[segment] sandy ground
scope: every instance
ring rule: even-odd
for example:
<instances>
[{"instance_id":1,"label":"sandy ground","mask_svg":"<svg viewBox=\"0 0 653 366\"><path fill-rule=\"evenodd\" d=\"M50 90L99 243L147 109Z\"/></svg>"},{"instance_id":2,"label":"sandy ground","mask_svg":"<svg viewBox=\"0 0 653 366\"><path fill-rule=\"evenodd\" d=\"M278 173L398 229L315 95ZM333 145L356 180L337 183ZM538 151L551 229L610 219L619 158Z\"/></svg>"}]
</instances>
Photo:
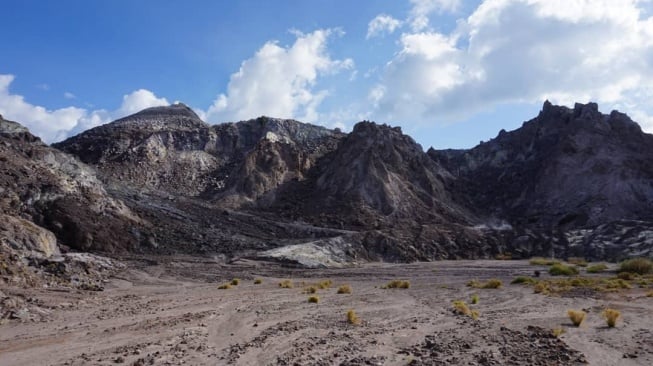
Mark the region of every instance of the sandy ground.
<instances>
[{"instance_id":1,"label":"sandy ground","mask_svg":"<svg viewBox=\"0 0 653 366\"><path fill-rule=\"evenodd\" d=\"M44 322L11 321L0 326L0 365L181 365L457 365L569 365L587 363L594 365L653 365L653 300L638 288L619 293L552 297L533 293L532 287L508 284L516 275L531 275L534 268L524 261L449 261L401 265L369 264L354 268L331 270L304 270L283 268L271 263L244 261L229 265L193 258L159 259L155 262L131 260L127 270L110 280L103 292L88 292L57 289L2 289L5 293L21 296L45 310ZM469 300L473 294L479 294L479 304L470 306L481 313L478 321L452 312L452 301ZM318 290L319 303L309 303L301 283L313 283L326 279L334 281L331 289ZM599 313L607 306L621 310L623 316L615 328L607 328ZM500 278L505 285L498 289L475 289L465 286L470 279L486 280L490 278ZM576 329L565 316L568 309L585 309L588 313L586 322ZM393 279L410 280L410 289L381 289L382 285ZM361 325L351 325L345 320L348 309L354 309L362 321ZM225 291L216 288L234 277L241 278L241 284ZM348 283L353 289L352 294L336 294L336 287ZM278 282L290 278L296 286L291 289L279 288ZM562 328L565 332L558 338L551 335L552 328ZM254 278L262 278L263 284L254 284Z\"/></svg>"}]
</instances>

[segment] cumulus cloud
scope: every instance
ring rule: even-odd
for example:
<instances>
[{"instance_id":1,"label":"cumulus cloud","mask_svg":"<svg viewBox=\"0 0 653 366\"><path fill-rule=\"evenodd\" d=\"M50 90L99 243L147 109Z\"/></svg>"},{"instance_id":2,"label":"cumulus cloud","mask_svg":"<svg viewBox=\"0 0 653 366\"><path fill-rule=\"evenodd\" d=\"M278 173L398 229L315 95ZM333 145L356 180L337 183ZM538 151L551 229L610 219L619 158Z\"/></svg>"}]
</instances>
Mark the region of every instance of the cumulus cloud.
<instances>
[{"instance_id":1,"label":"cumulus cloud","mask_svg":"<svg viewBox=\"0 0 653 366\"><path fill-rule=\"evenodd\" d=\"M411 6L409 21L414 32L421 31L429 27L429 14L436 12L440 13L447 12L456 12L460 8L461 0L410 0Z\"/></svg>"},{"instance_id":2,"label":"cumulus cloud","mask_svg":"<svg viewBox=\"0 0 653 366\"><path fill-rule=\"evenodd\" d=\"M459 20L457 28L449 34L444 34L426 30L402 34L399 43L401 49L386 66L379 83L370 90L370 97L377 106L375 113L382 120L398 120L407 122L448 120L467 117L472 113L503 103L527 103L540 102L548 98L554 103L569 104L575 102L598 101L604 110L619 106L630 106L625 111L649 121L652 110L648 106L653 89L653 18L645 16L639 7L641 3L635 0L599 0L590 2L579 0L552 1L548 0L486 0L468 18Z\"/></svg>"},{"instance_id":3,"label":"cumulus cloud","mask_svg":"<svg viewBox=\"0 0 653 366\"><path fill-rule=\"evenodd\" d=\"M390 16L385 14L381 14L372 19L368 24L368 29L366 37L368 39L373 37L380 36L386 34L391 34L402 25L401 21Z\"/></svg>"},{"instance_id":4,"label":"cumulus cloud","mask_svg":"<svg viewBox=\"0 0 653 366\"><path fill-rule=\"evenodd\" d=\"M268 42L252 57L242 62L239 71L231 75L226 93L220 94L206 112L205 117L208 121L215 122L246 119L261 115L266 115L284 118L295 118L309 122L315 121L318 116L317 108L328 94L328 90L317 90L316 85L320 76L330 75L345 69L354 68L352 59L333 60L327 52L327 43L330 37L342 33L337 30L328 29L315 31L307 34L296 32L297 38L292 46L282 47L276 42Z\"/></svg>"},{"instance_id":5,"label":"cumulus cloud","mask_svg":"<svg viewBox=\"0 0 653 366\"><path fill-rule=\"evenodd\" d=\"M122 104L117 110L110 112L102 109L90 111L86 109L72 106L53 110L29 103L20 95L12 94L9 88L14 79L14 75L0 74L0 113L4 118L16 121L28 127L32 133L38 136L44 141L49 143L58 141L85 130L114 120L148 107L159 106L168 104L165 98L158 98L148 90L140 89L124 96Z\"/></svg>"}]
</instances>

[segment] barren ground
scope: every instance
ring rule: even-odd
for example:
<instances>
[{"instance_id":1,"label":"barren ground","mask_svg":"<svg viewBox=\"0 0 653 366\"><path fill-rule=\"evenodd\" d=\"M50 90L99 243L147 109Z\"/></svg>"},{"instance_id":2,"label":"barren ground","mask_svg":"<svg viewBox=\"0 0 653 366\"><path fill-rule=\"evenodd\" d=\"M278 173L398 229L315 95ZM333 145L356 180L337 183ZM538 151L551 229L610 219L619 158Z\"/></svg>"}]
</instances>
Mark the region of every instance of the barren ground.
<instances>
[{"instance_id":1,"label":"barren ground","mask_svg":"<svg viewBox=\"0 0 653 366\"><path fill-rule=\"evenodd\" d=\"M159 258L155 261L128 260L128 269L111 279L102 293L59 289L31 289L3 288L4 293L20 296L43 310L43 321L10 321L0 326L0 365L168 365L334 365L456 365L567 365L586 362L592 365L653 365L653 301L641 288L606 294L578 293L572 296L549 296L534 294L531 287L508 284L516 275L531 275L535 268L524 261L449 261L400 265L369 264L347 269L313 270L288 269L272 263L243 261L228 265L197 258ZM459 300L470 302L472 294L479 294L479 304L470 306L481 313L478 321L452 312L452 301ZM327 279L333 280L334 287L318 291L319 303L309 303L301 285ZM465 286L470 279L485 280L498 277L505 284L500 289L475 289ZM606 307L618 308L623 315L615 328L607 328L599 313ZM566 315L567 309L585 309L589 314L579 329L571 325ZM382 285L393 279L410 280L410 289L381 289ZM353 308L363 322L359 325L347 324L346 312ZM240 277L241 284L229 290L218 290L218 285ZM353 288L353 294L336 294L336 288L347 283ZM290 278L296 287L289 289L279 288L278 282ZM558 339L550 334L555 327L565 331ZM254 278L262 278L263 284L254 284Z\"/></svg>"}]
</instances>

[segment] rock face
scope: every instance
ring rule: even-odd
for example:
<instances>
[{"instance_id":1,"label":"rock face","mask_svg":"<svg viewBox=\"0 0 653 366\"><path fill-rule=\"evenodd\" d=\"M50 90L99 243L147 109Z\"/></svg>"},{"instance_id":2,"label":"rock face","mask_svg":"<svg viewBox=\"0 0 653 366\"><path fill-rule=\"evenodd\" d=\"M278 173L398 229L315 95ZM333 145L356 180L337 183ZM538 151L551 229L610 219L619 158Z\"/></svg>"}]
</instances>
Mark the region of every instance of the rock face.
<instances>
[{"instance_id":1,"label":"rock face","mask_svg":"<svg viewBox=\"0 0 653 366\"><path fill-rule=\"evenodd\" d=\"M99 227L71 213L78 210L86 217L97 217L97 212L112 212L108 230L131 237L121 248L164 253L191 253L229 257L262 255L269 258L313 266L333 265L368 260L405 261L450 258L485 258L509 252L515 257L579 255L594 259L615 259L635 255L653 256L653 136L643 133L637 124L619 112L601 115L596 104L577 105L572 109L545 103L541 114L513 132L501 131L495 139L468 150L430 150L426 152L399 128L360 121L349 134L299 122L265 117L234 123L209 126L183 104L152 108L81 134L53 146L75 156L98 172L99 183L92 169L70 157L45 146L18 125L6 123L1 138L20 141L22 158L11 157L12 180L3 195L14 216L27 215L37 224L53 231L60 242L75 243L77 248L111 250L117 245L107 244ZM45 176L46 188L23 190L21 165L36 170L28 175ZM69 230L70 221L82 226L82 230Z\"/></svg>"},{"instance_id":2,"label":"rock face","mask_svg":"<svg viewBox=\"0 0 653 366\"><path fill-rule=\"evenodd\" d=\"M108 195L92 169L71 156L44 144L37 138L16 123L0 118L0 161L3 168L0 172L0 207L4 213L2 229L11 239L9 244L22 246L26 250L39 252L46 256L56 254L57 250L47 229L55 235L58 242L74 249L111 251L123 249L132 249L138 245L138 240L130 232L141 224L139 219L121 202Z\"/></svg>"},{"instance_id":3,"label":"rock face","mask_svg":"<svg viewBox=\"0 0 653 366\"><path fill-rule=\"evenodd\" d=\"M508 220L515 225L544 229L564 229L598 225L621 219L642 220L653 220L653 135L644 134L636 123L624 114L614 111L608 115L601 115L596 104L578 104L572 109L552 105L546 102L539 116L525 123L521 128L511 132L502 131L496 138L467 151L429 151L429 155L448 169L464 183L465 191L473 206L491 216Z\"/></svg>"}]
</instances>

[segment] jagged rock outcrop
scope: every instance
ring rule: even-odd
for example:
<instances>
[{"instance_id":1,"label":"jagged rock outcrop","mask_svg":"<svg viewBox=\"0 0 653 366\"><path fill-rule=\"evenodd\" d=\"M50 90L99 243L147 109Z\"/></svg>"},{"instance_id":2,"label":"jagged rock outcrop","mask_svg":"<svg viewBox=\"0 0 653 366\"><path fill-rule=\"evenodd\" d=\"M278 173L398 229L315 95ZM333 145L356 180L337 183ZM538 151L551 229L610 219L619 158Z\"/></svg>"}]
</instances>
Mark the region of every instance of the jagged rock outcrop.
<instances>
[{"instance_id":1,"label":"jagged rock outcrop","mask_svg":"<svg viewBox=\"0 0 653 366\"><path fill-rule=\"evenodd\" d=\"M0 173L0 208L4 216L3 232L12 232L10 244L22 243L27 250L52 254L57 251L52 247L51 238L47 232L37 229L27 222L31 222L54 233L58 243L75 249L111 251L123 249L131 249L139 245L139 240L130 232L141 225L140 219L136 216L121 202L108 195L92 169L71 156L44 144L24 128L16 123L0 118L0 162L2 166Z\"/></svg>"},{"instance_id":2,"label":"jagged rock outcrop","mask_svg":"<svg viewBox=\"0 0 653 366\"><path fill-rule=\"evenodd\" d=\"M624 114L614 111L608 115L600 114L596 103L577 104L573 109L552 105L547 101L538 117L523 124L522 128L509 132L501 131L497 137L470 150L430 150L429 155L444 166L463 182L464 192L474 207L489 216L508 220L513 224L548 230L600 225L616 220L626 219L639 220L653 220L653 135L643 133L638 125Z\"/></svg>"}]
</instances>

